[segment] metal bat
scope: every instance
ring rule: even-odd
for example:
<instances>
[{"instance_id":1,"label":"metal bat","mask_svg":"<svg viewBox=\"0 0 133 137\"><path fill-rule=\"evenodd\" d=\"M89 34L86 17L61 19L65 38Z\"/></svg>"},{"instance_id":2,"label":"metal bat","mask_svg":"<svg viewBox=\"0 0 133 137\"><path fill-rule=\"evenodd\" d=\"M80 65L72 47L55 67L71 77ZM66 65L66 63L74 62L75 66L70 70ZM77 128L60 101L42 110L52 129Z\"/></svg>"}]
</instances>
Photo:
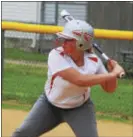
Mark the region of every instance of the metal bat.
<instances>
[{"instance_id":1,"label":"metal bat","mask_svg":"<svg viewBox=\"0 0 133 137\"><path fill-rule=\"evenodd\" d=\"M92 44L92 45L101 55L107 62L111 60L108 56L104 53L99 45L95 43ZM72 21L70 20L75 20L73 16L65 10L62 10L61 13L62 18L67 22ZM122 72L119 77L119 78L123 78L121 77L125 76L125 74L126 73Z\"/></svg>"},{"instance_id":2,"label":"metal bat","mask_svg":"<svg viewBox=\"0 0 133 137\"><path fill-rule=\"evenodd\" d=\"M98 51L105 60L105 61L109 62L111 60L102 50L100 46L101 45L96 44L98 43L93 43L93 47ZM125 76L125 73L123 71L119 76L119 78L121 78Z\"/></svg>"}]
</instances>

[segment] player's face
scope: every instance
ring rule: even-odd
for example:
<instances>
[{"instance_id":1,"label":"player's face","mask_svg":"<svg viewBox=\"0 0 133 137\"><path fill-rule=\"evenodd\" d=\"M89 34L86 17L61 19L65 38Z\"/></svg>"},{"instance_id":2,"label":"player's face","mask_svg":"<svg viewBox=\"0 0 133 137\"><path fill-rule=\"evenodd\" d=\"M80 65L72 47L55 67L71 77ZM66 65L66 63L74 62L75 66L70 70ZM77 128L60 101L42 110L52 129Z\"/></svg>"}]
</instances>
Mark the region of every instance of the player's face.
<instances>
[{"instance_id":1,"label":"player's face","mask_svg":"<svg viewBox=\"0 0 133 137\"><path fill-rule=\"evenodd\" d=\"M65 40L64 41L64 42L62 46L63 46L65 54L71 55L77 50L76 47L76 40L74 39L69 39L71 40L67 39Z\"/></svg>"}]
</instances>

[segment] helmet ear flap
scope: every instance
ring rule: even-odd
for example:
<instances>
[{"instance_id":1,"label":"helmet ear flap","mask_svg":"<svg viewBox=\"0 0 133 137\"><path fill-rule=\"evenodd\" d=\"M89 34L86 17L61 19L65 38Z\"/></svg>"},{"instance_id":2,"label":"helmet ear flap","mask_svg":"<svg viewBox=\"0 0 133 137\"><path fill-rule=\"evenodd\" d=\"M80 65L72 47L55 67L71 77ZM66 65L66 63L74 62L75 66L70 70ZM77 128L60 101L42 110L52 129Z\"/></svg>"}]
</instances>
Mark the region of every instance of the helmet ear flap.
<instances>
[{"instance_id":1,"label":"helmet ear flap","mask_svg":"<svg viewBox=\"0 0 133 137\"><path fill-rule=\"evenodd\" d=\"M83 51L88 49L92 47L92 44L91 44L93 40L94 39L90 36L91 35L87 36L88 34L87 33L82 31L81 35L77 41L76 45L78 49L83 50Z\"/></svg>"},{"instance_id":2,"label":"helmet ear flap","mask_svg":"<svg viewBox=\"0 0 133 137\"><path fill-rule=\"evenodd\" d=\"M77 48L84 51L85 50L84 43L84 33L82 32L80 37L79 40L78 39L76 44Z\"/></svg>"},{"instance_id":3,"label":"helmet ear flap","mask_svg":"<svg viewBox=\"0 0 133 137\"><path fill-rule=\"evenodd\" d=\"M77 49L82 50L84 50L84 46L82 42L81 44L81 40L78 40L77 39L76 44Z\"/></svg>"}]
</instances>

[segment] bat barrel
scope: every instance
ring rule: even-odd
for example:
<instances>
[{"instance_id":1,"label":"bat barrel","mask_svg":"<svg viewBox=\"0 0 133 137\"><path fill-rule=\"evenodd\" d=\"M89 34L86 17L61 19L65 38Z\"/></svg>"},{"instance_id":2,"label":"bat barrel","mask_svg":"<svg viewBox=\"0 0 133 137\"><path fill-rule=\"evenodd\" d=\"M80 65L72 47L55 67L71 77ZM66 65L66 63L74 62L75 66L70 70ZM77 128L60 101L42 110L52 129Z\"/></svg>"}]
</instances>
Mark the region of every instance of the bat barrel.
<instances>
[{"instance_id":1,"label":"bat barrel","mask_svg":"<svg viewBox=\"0 0 133 137\"><path fill-rule=\"evenodd\" d=\"M103 53L99 45L95 43L93 43L92 45L101 55Z\"/></svg>"},{"instance_id":2,"label":"bat barrel","mask_svg":"<svg viewBox=\"0 0 133 137\"><path fill-rule=\"evenodd\" d=\"M61 14L62 18L68 22L75 19L74 18L74 17L70 15L70 13L65 10L62 10L60 14Z\"/></svg>"}]
</instances>

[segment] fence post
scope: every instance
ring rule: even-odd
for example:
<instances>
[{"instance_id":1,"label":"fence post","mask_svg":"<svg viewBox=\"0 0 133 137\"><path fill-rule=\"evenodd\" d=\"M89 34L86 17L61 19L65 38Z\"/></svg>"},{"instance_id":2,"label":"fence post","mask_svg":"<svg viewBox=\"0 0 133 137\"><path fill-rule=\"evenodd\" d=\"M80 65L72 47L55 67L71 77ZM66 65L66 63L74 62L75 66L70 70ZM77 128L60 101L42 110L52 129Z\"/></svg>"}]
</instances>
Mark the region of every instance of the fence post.
<instances>
[{"instance_id":1,"label":"fence post","mask_svg":"<svg viewBox=\"0 0 133 137\"><path fill-rule=\"evenodd\" d=\"M0 37L2 38L1 45L1 73L2 71L1 76L3 79L3 74L4 68L3 70L4 66L4 44L5 38L4 33L5 35L5 30L2 30L1 33L2 36ZM2 83L1 86L2 88Z\"/></svg>"},{"instance_id":2,"label":"fence post","mask_svg":"<svg viewBox=\"0 0 133 137\"><path fill-rule=\"evenodd\" d=\"M41 3L40 14L40 24L45 24L45 6L46 2L42 1ZM36 46L35 51L38 51L36 52L41 53L41 45L43 44L41 44L43 41L43 36L44 38L43 34L39 34L41 33L37 34L40 35L38 37Z\"/></svg>"}]
</instances>

